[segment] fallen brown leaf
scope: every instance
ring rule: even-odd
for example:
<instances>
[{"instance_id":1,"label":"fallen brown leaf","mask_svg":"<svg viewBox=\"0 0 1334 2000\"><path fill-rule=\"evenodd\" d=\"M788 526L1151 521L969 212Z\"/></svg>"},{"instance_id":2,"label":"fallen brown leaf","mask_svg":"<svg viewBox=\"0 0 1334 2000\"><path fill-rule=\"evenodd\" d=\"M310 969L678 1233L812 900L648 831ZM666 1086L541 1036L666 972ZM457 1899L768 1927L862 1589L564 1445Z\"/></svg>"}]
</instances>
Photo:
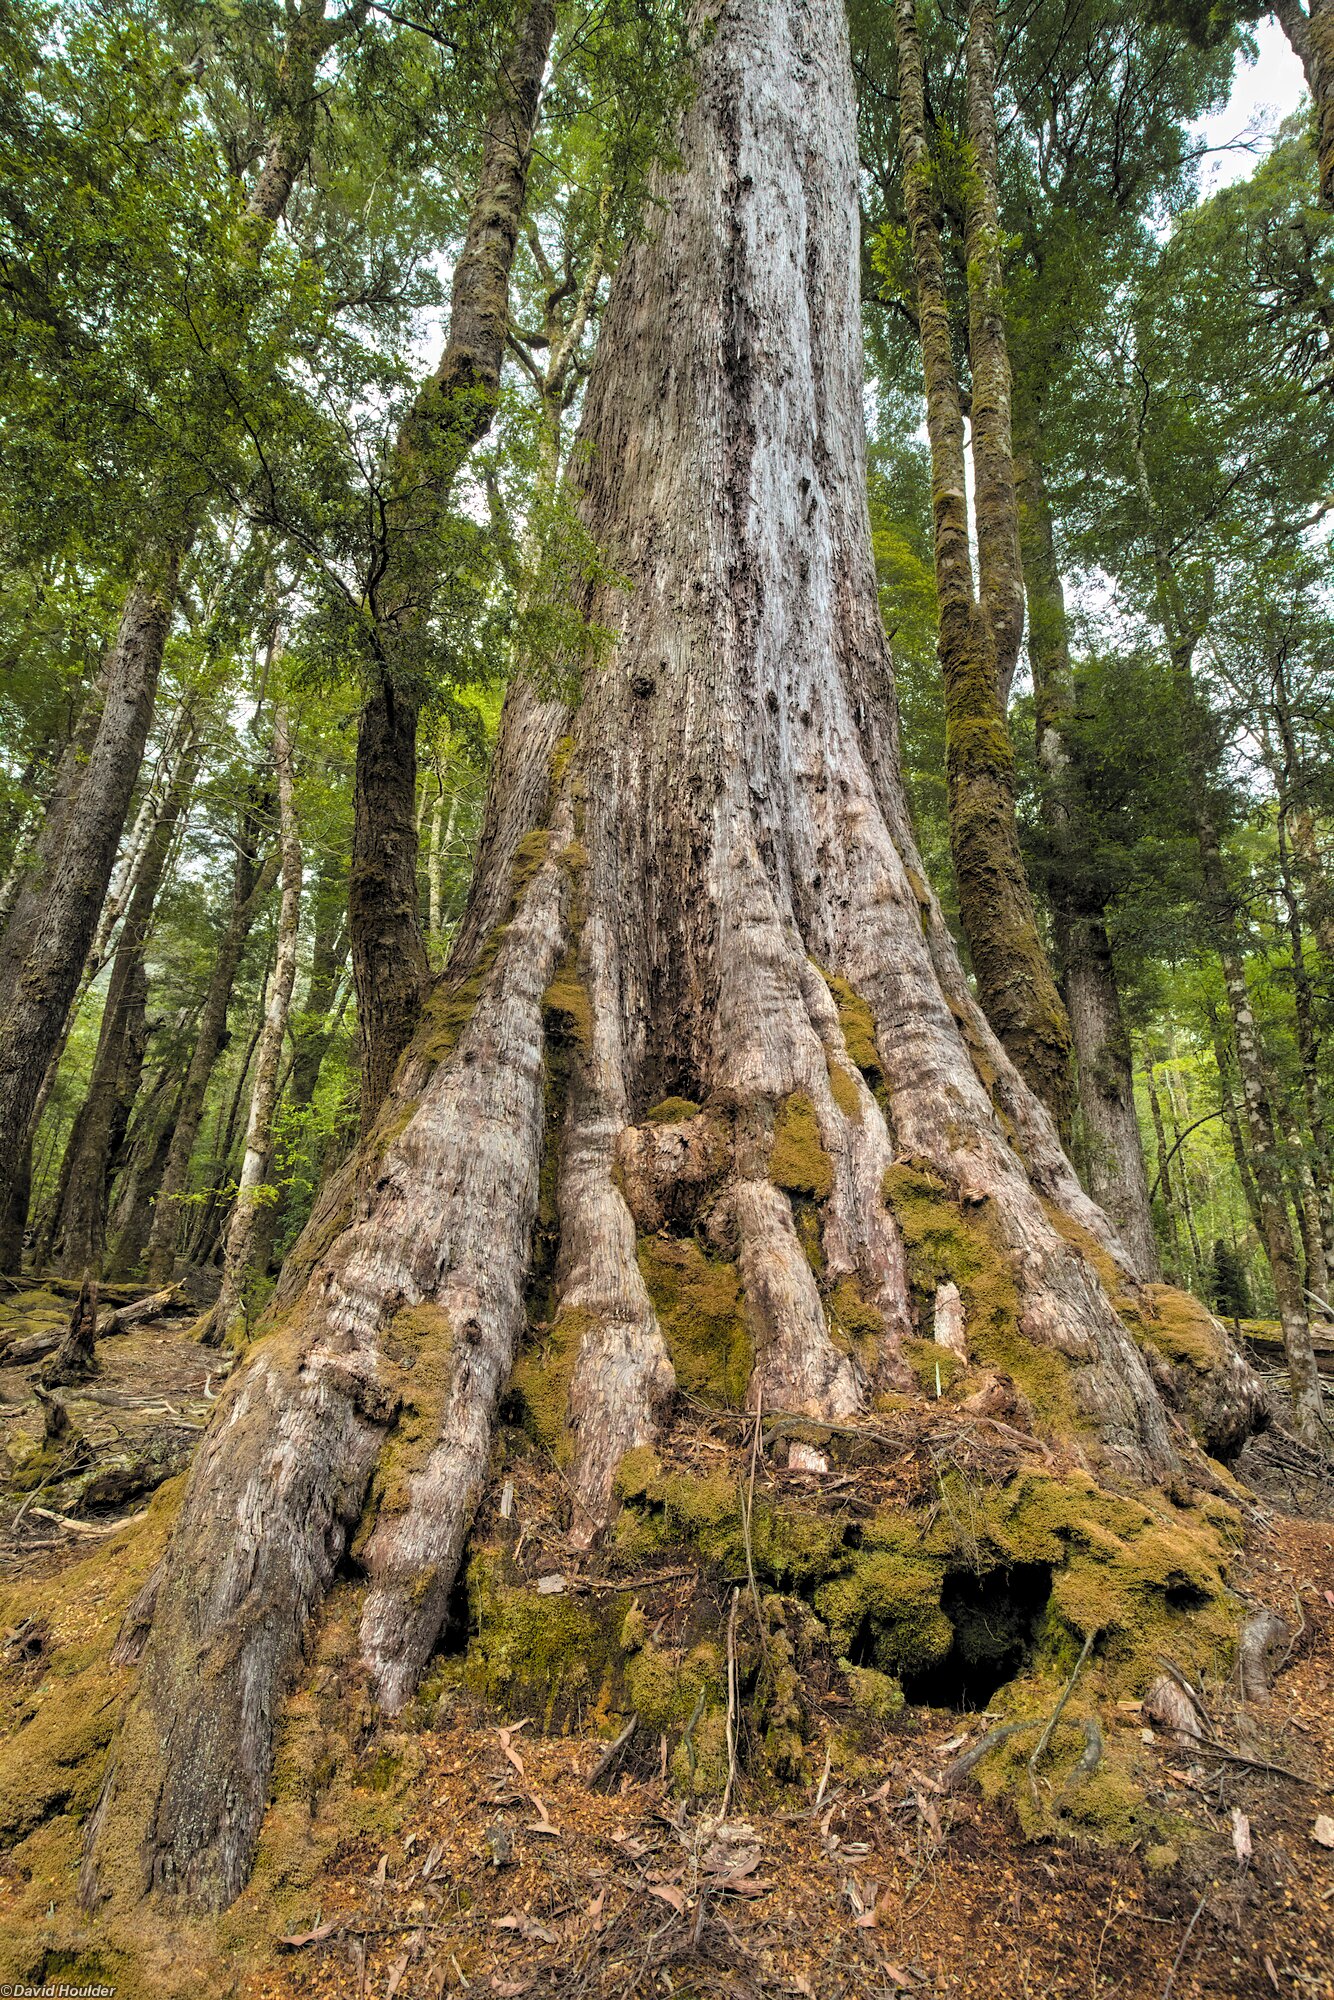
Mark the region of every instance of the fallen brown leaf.
<instances>
[{"instance_id":1,"label":"fallen brown leaf","mask_svg":"<svg viewBox=\"0 0 1334 2000\"><path fill-rule=\"evenodd\" d=\"M278 1948L295 1951L333 1935L341 1925L342 1919L335 1917L302 1934L284 1936L277 1940Z\"/></svg>"}]
</instances>

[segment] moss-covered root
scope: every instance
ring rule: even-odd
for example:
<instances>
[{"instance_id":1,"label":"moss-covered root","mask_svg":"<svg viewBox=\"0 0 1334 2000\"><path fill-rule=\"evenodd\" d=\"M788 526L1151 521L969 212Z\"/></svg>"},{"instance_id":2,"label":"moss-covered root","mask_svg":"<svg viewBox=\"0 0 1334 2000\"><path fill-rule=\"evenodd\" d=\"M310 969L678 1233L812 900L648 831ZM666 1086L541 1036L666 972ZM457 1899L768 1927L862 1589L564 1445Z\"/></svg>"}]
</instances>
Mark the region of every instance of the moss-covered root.
<instances>
[{"instance_id":1,"label":"moss-covered root","mask_svg":"<svg viewBox=\"0 0 1334 2000\"><path fill-rule=\"evenodd\" d=\"M1183 1420L1193 1438L1211 1457L1227 1461L1236 1455L1248 1438L1272 1420L1272 1404L1263 1380L1213 1314L1190 1294L1169 1285L1132 1283L1107 1252L1083 1227L1055 1207L1048 1207L1053 1223L1093 1266L1123 1322L1145 1356L1154 1380L1165 1401Z\"/></svg>"}]
</instances>

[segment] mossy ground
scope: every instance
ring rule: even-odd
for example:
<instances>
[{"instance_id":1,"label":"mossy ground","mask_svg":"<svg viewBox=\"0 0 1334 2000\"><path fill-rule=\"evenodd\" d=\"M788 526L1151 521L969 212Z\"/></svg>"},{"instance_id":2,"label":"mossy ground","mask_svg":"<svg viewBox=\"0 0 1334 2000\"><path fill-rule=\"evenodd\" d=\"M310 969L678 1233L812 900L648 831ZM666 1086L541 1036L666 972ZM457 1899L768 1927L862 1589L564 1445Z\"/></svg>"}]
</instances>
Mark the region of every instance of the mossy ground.
<instances>
[{"instance_id":1,"label":"mossy ground","mask_svg":"<svg viewBox=\"0 0 1334 2000\"><path fill-rule=\"evenodd\" d=\"M467 1912L514 1908L512 1884L492 1868L480 1843L494 1803L535 1789L576 1841L580 1796L597 1825L603 1808L577 1776L572 1792L552 1775L576 1763L585 1773L633 1712L640 1726L622 1762L621 1822L641 1793L668 1814L704 1814L726 1783L728 1627L735 1603L740 1807L772 1842L791 1804L805 1812L828 1758L832 1798L878 1794L896 1767L934 1769L932 1745L985 1727L969 1713L930 1716L934 1685L957 1706L961 1674L1014 1662L987 1697L992 1713L1035 1725L992 1751L975 1770L982 1802L940 1803L945 1830L987 1813L993 1845L1006 1825L1120 1853L1123 1872L1146 1850L1178 1856L1153 1878L1170 1884L1201 1837L1161 1778L1162 1747L1143 1745L1134 1705L1166 1656L1222 1707L1239 1609L1230 1589L1239 1519L1216 1500L1111 1493L1054 1453L1042 1462L977 1430L947 1399L841 1428L775 1420L763 1426L749 1509L754 1423L742 1413L685 1411L658 1453L637 1451L620 1468L616 1530L599 1552L574 1558L563 1538L563 1483L528 1428L503 1431L455 1625L422 1694L392 1726L375 1717L356 1666L357 1584L337 1586L283 1719L272 1797L253 1883L221 1922L153 1920L145 1937L112 1911L89 1923L72 1899L83 1833L127 1680L106 1659L126 1602L157 1558L175 1500L168 1488L134 1528L0 1604L6 1630L34 1615L44 1635L40 1657L5 1659L11 1852L0 1874L0 1964L16 1979L72 1968L132 1995L227 1993L262 1965L268 1992L289 1992L273 1940L365 1903L380 1854L407 1880L402 1844L413 1830L420 1864L435 1801L456 1781L440 1774L441 1743L468 1742L457 1770L478 1788L460 1823L481 1854L474 1866L461 1851L447 1909L415 1892L471 1973L487 1964ZM1093 1645L1034 1783L1027 1758L1091 1634ZM505 1771L494 1729L527 1716L525 1780ZM825 1478L785 1471L783 1445L800 1436L830 1458ZM435 1330L407 1318L393 1330L401 1367ZM1088 1720L1100 1721L1106 1746L1098 1771L1079 1771ZM517 1494L510 1518L500 1521L495 1494L507 1478ZM844 1837L869 1839L855 1815Z\"/></svg>"}]
</instances>

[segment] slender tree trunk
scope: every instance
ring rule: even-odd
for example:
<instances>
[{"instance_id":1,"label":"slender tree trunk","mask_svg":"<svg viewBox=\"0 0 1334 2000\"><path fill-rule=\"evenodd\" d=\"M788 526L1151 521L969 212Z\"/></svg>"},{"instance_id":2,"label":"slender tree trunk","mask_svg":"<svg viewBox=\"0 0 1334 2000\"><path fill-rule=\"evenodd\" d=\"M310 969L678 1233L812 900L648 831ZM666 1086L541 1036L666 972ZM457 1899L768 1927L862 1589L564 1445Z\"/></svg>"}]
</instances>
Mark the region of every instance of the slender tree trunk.
<instances>
[{"instance_id":1,"label":"slender tree trunk","mask_svg":"<svg viewBox=\"0 0 1334 2000\"><path fill-rule=\"evenodd\" d=\"M1163 1201L1168 1237L1170 1274L1174 1282L1184 1283L1185 1267L1182 1256L1178 1220L1178 1205L1174 1193L1169 1152L1156 1078L1156 1066L1151 1058L1146 1060L1144 1072L1155 1138L1158 1170L1158 1188Z\"/></svg>"},{"instance_id":2,"label":"slender tree trunk","mask_svg":"<svg viewBox=\"0 0 1334 2000\"><path fill-rule=\"evenodd\" d=\"M8 943L0 954L0 1130L12 1135L30 1132L38 1092L62 1036L109 885L151 723L161 665L183 562L197 523L188 519L162 544L146 533L137 579L126 597L116 638L103 674L101 714L77 789L78 810L71 813L50 866L49 881L26 941L12 960ZM248 204L250 231L243 255L257 257L274 230L308 156L315 128L318 68L329 48L366 16L367 3L359 0L333 23L324 20L324 0L297 0L287 9L287 35L278 75L279 109L264 165ZM22 1148L11 1143L0 1151L0 1269L18 1260L23 1220L14 1231Z\"/></svg>"},{"instance_id":3,"label":"slender tree trunk","mask_svg":"<svg viewBox=\"0 0 1334 2000\"><path fill-rule=\"evenodd\" d=\"M1005 321L1000 243L996 109L996 0L970 0L966 41L966 110L970 157L965 182L965 251L968 279L971 414L980 605L992 633L1001 712L1006 710L1023 634L1025 609L1012 438L1012 382Z\"/></svg>"},{"instance_id":4,"label":"slender tree trunk","mask_svg":"<svg viewBox=\"0 0 1334 2000\"><path fill-rule=\"evenodd\" d=\"M1071 1049L1068 1021L1042 946L1021 854L1016 820L1014 758L1000 697L996 635L975 594L968 531L962 408L952 349L934 168L927 139L924 70L914 0L894 0L900 91L901 160L921 341L932 471L940 663L945 686L950 837L963 924L983 1009L1008 1054L1064 1130L1069 1126ZM1008 434L1008 368L991 355L990 469L998 482L1001 387ZM1012 579L1002 563L989 568L993 606L1013 625ZM996 300L988 294L978 340L994 339ZM995 519L989 525L989 546L1009 536Z\"/></svg>"},{"instance_id":5,"label":"slender tree trunk","mask_svg":"<svg viewBox=\"0 0 1334 2000\"><path fill-rule=\"evenodd\" d=\"M1292 877L1284 811L1280 809L1278 828L1280 879L1292 964L1297 1047L1312 1148L1312 1170L1319 1223L1321 1254L1327 1282L1334 1276L1334 1165L1321 1068L1321 1039L1316 1023L1316 1007L1306 960L1301 915ZM1328 1297L1327 1290L1320 1288L1322 1297Z\"/></svg>"},{"instance_id":6,"label":"slender tree trunk","mask_svg":"<svg viewBox=\"0 0 1334 2000\"><path fill-rule=\"evenodd\" d=\"M147 1273L153 1284L166 1284L173 1276L180 1203L188 1185L190 1163L203 1114L209 1082L225 1038L228 1007L242 953L258 913L276 877L279 857L273 852L261 866L256 855L257 830L252 821L238 843L228 921L213 960L194 1047L177 1111L162 1179L157 1194L147 1249Z\"/></svg>"},{"instance_id":7,"label":"slender tree trunk","mask_svg":"<svg viewBox=\"0 0 1334 2000\"><path fill-rule=\"evenodd\" d=\"M274 972L258 1049L242 1167L226 1239L221 1292L199 1337L217 1341L225 1337L241 1313L252 1268L259 1205L268 1191L264 1186L273 1152L273 1122L278 1100L279 1070L294 985L300 921L302 858L295 806L292 751L287 712L281 705L274 712L274 745L280 820L281 898Z\"/></svg>"},{"instance_id":8,"label":"slender tree trunk","mask_svg":"<svg viewBox=\"0 0 1334 2000\"><path fill-rule=\"evenodd\" d=\"M202 1148L204 1175L208 1185L207 1197L195 1207L178 1250L184 1263L201 1268L211 1262L221 1239L223 1215L228 1211L238 1125L265 1019L272 966L269 960L264 965L256 1005L226 1101L215 1104L211 1131ZM230 1037L224 1034L223 1049L230 1047Z\"/></svg>"},{"instance_id":9,"label":"slender tree trunk","mask_svg":"<svg viewBox=\"0 0 1334 2000\"><path fill-rule=\"evenodd\" d=\"M1090 882L1083 830L1086 823L1086 779L1068 741L1074 691L1064 590L1057 557L1036 409L1029 395L1022 447L1016 461L1020 534L1028 608L1029 656L1034 680L1036 748L1043 775L1043 808L1055 856L1050 902L1077 1065L1078 1100L1083 1123L1089 1192L1115 1223L1139 1277L1150 1282L1161 1276L1142 1142L1135 1105L1133 1062L1102 900Z\"/></svg>"},{"instance_id":10,"label":"slender tree trunk","mask_svg":"<svg viewBox=\"0 0 1334 2000\"><path fill-rule=\"evenodd\" d=\"M1177 1160L1182 1206L1191 1248L1192 1285L1198 1292L1205 1288L1206 1271L1190 1188L1189 1163L1182 1142L1182 1127L1189 1114L1179 1087L1179 1071L1170 1063L1165 1070L1167 1096L1170 1109L1173 1151Z\"/></svg>"},{"instance_id":11,"label":"slender tree trunk","mask_svg":"<svg viewBox=\"0 0 1334 2000\"><path fill-rule=\"evenodd\" d=\"M1220 839L1213 790L1216 755L1212 722L1195 682L1193 664L1198 636L1185 613L1178 579L1149 474L1142 432L1143 414L1136 409L1123 378L1122 389L1138 491L1155 572L1158 617L1166 645L1184 747L1188 795L1199 858L1208 947L1218 953L1231 1022L1262 1240L1270 1266L1290 1374L1296 1430L1310 1443L1319 1444L1324 1436L1322 1394L1283 1183L1282 1163L1267 1099L1264 1055L1247 988L1243 947Z\"/></svg>"},{"instance_id":12,"label":"slender tree trunk","mask_svg":"<svg viewBox=\"0 0 1334 2000\"><path fill-rule=\"evenodd\" d=\"M854 97L843 0L724 0L704 45L674 167L658 174L651 224L621 260L585 402L578 466L584 523L629 587L597 584L582 609L616 635L572 713L519 682L507 704L473 893L451 970L432 996L377 1128L340 1181L344 1210L321 1205L280 1296L297 1301L231 1376L195 1458L167 1555L127 1626L122 1658L140 1654L140 1676L94 1825L84 1894L97 1895L104 1858L134 1856L146 1884L206 1905L227 1902L245 1879L268 1792L274 1729L313 1617L354 1535L366 1585L359 1644L374 1694L392 1712L410 1695L442 1627L522 1329L544 1151L551 1142L559 1223L554 1312L569 1341L569 1476L579 1537L607 1518L621 1454L656 1437L674 1369L635 1250L662 1229L660 1193L705 1228L685 1161L708 1159L708 1231L738 1273L755 1353L749 1405L834 1420L889 1386L911 1389L902 1345L915 1331L903 1244L884 1186L895 1160L921 1162L1008 1247L1022 1338L1084 1412L1086 1462L1157 1482L1180 1469L1172 1429L1147 1366L1055 1209L1118 1257L1115 1235L1078 1185L1050 1121L974 1005L938 905L925 885L896 765L891 669L879 620L866 497ZM817 1275L798 1238L788 1186L817 1182L825 1285L855 1278L883 1330L864 1360L834 1344ZM839 994L864 999L887 1112L847 1050ZM703 1107L662 1146L647 1111L666 1092ZM392 1435L394 1476L375 1477Z\"/></svg>"},{"instance_id":13,"label":"slender tree trunk","mask_svg":"<svg viewBox=\"0 0 1334 2000\"><path fill-rule=\"evenodd\" d=\"M104 676L100 722L77 788L77 809L71 811L42 903L17 966L0 966L0 988L10 995L7 1018L0 1032L0 1129L12 1135L29 1134L40 1087L73 1001L107 887L150 724L159 663L176 585L173 565L156 587L138 586L130 593ZM0 1214L10 1213L16 1167L16 1147L0 1148ZM17 1264L17 1244L0 1243L0 1266Z\"/></svg>"},{"instance_id":14,"label":"slender tree trunk","mask_svg":"<svg viewBox=\"0 0 1334 2000\"><path fill-rule=\"evenodd\" d=\"M457 475L490 426L499 389L509 321L509 281L524 205L541 89L555 26L555 0L525 0L517 12L515 40L500 70L465 242L454 272L448 337L439 365L421 391L394 449L384 572L371 606L377 637L377 683L363 705L358 732L354 837L349 889L349 921L361 1043L361 1127L372 1126L398 1060L410 1037L430 969L421 927L417 875L417 724L423 689L412 659L422 641L436 551L435 524L442 520Z\"/></svg>"},{"instance_id":15,"label":"slender tree trunk","mask_svg":"<svg viewBox=\"0 0 1334 2000\"><path fill-rule=\"evenodd\" d=\"M117 946L105 1000L100 1034L88 1091L70 1136L56 1233L61 1269L70 1275L101 1271L105 1244L106 1207L116 1156L139 1083L147 1037L147 989L143 963L157 897L194 779L196 762L192 749L184 759L149 836Z\"/></svg>"},{"instance_id":16,"label":"slender tree trunk","mask_svg":"<svg viewBox=\"0 0 1334 2000\"><path fill-rule=\"evenodd\" d=\"M114 1281L138 1275L146 1250L157 1195L166 1163L184 1078L165 1069L158 1074L139 1110L140 1127L131 1145L123 1173L115 1189L107 1230L111 1250L107 1264L107 1276Z\"/></svg>"},{"instance_id":17,"label":"slender tree trunk","mask_svg":"<svg viewBox=\"0 0 1334 2000\"><path fill-rule=\"evenodd\" d=\"M1216 1064L1218 1070L1221 1108L1241 1188L1251 1222L1262 1249L1264 1240L1259 1194L1251 1167L1249 1151L1232 1085L1233 1055L1221 1018L1215 1010L1210 1013Z\"/></svg>"},{"instance_id":18,"label":"slender tree trunk","mask_svg":"<svg viewBox=\"0 0 1334 2000\"><path fill-rule=\"evenodd\" d=\"M304 1158L310 1185L318 1185L319 1169L313 1153L310 1117L324 1060L337 1026L335 1004L347 957L347 934L343 916L343 885L335 865L327 857L317 878L314 896L313 934L309 977L303 1004L292 1020L293 1054L287 1088L287 1136L283 1145L275 1198L261 1206L256 1221L255 1271L266 1273L285 1224L291 1200L292 1181Z\"/></svg>"},{"instance_id":19,"label":"slender tree trunk","mask_svg":"<svg viewBox=\"0 0 1334 2000\"><path fill-rule=\"evenodd\" d=\"M83 700L69 738L57 762L40 827L30 850L17 857L12 877L8 883L4 927L0 937L0 1017L13 1005L14 989L31 944L78 798L90 753L96 738L103 708L104 676L100 675Z\"/></svg>"}]
</instances>

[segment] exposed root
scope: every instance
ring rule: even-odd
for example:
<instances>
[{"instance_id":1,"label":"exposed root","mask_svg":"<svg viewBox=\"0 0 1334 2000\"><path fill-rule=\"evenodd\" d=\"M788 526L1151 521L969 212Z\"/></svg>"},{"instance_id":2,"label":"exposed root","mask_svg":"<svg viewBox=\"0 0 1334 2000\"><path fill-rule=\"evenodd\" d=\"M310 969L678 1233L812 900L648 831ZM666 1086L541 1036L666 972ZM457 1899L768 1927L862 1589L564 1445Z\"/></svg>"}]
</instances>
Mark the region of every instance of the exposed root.
<instances>
[{"instance_id":1,"label":"exposed root","mask_svg":"<svg viewBox=\"0 0 1334 2000\"><path fill-rule=\"evenodd\" d=\"M207 1906L225 1905L245 1881L266 1798L276 1716L312 1612L325 1594L357 1520L395 1415L431 1408L430 1442L444 1419L450 1436L395 1488L382 1484L381 1511L365 1555L374 1580L362 1624L362 1648L382 1701L392 1708L406 1695L434 1641L488 1453L491 1416L517 1340L542 1133L542 996L560 947L564 873L544 838L457 1050L457 1061L431 1071L414 1051L393 1094L403 1128L385 1139L377 1177L285 1324L261 1342L229 1382L197 1458L160 1582L137 1695L129 1711L92 1846L91 1894L114 1854L140 1854L144 1884ZM432 1299L454 1335L446 1350L420 1356L385 1335L395 1314Z\"/></svg>"},{"instance_id":2,"label":"exposed root","mask_svg":"<svg viewBox=\"0 0 1334 2000\"><path fill-rule=\"evenodd\" d=\"M586 1546L604 1524L616 1469L625 1453L653 1440L659 1431L661 1410L676 1388L676 1378L637 1262L634 1221L611 1175L617 1124L595 1114L589 1090L577 1084L572 1092L560 1190L562 1236L561 1309L588 1322L574 1362L567 1411L574 1438L573 1487L576 1511L571 1530L576 1546Z\"/></svg>"},{"instance_id":3,"label":"exposed root","mask_svg":"<svg viewBox=\"0 0 1334 2000\"><path fill-rule=\"evenodd\" d=\"M814 1277L794 1227L789 1199L767 1179L741 1179L730 1196L740 1249L739 1263L755 1340L756 1362L748 1399L749 1406L791 1410L815 1417L841 1417L860 1408L865 1377L854 1358L841 1354L833 1344Z\"/></svg>"}]
</instances>

